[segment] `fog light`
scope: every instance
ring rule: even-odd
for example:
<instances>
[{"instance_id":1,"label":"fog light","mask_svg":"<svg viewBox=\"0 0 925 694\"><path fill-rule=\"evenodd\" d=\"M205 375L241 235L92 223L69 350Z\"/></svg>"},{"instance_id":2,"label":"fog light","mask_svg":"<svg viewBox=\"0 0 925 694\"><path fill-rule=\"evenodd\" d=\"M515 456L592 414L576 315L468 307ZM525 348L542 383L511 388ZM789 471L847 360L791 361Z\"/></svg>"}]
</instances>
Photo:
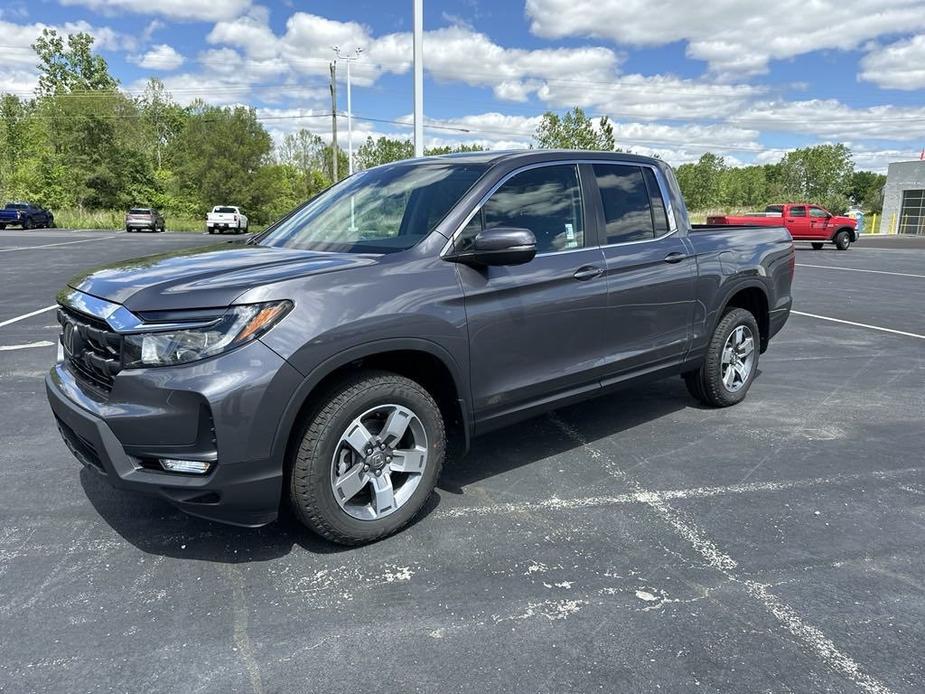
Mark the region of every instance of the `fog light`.
<instances>
[{"instance_id":1,"label":"fog light","mask_svg":"<svg viewBox=\"0 0 925 694\"><path fill-rule=\"evenodd\" d=\"M212 463L207 461L200 461L166 458L160 458L159 462L163 469L170 472L177 472L195 474L206 474L209 470Z\"/></svg>"}]
</instances>

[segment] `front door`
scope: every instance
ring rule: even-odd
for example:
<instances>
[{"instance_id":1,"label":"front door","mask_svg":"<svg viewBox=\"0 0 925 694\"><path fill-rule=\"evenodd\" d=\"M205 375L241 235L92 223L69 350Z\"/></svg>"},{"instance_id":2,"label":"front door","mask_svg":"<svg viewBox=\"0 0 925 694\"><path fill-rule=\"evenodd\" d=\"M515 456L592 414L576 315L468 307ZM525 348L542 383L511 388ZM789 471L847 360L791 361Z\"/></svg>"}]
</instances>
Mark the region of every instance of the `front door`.
<instances>
[{"instance_id":1,"label":"front door","mask_svg":"<svg viewBox=\"0 0 925 694\"><path fill-rule=\"evenodd\" d=\"M824 239L829 239L832 235L832 230L830 226L830 214L825 210L819 207L809 206L810 233L813 238Z\"/></svg>"},{"instance_id":2,"label":"front door","mask_svg":"<svg viewBox=\"0 0 925 694\"><path fill-rule=\"evenodd\" d=\"M527 169L509 178L485 202L456 240L456 248L463 251L480 230L495 227L527 228L536 236L537 256L524 265L480 268L458 265L458 272L464 293L470 345L471 390L476 421L484 426L503 424L506 417L553 400L597 390L607 347L603 327L606 316L606 285L602 252L590 232L577 164L556 164Z\"/></svg>"},{"instance_id":3,"label":"front door","mask_svg":"<svg viewBox=\"0 0 925 694\"><path fill-rule=\"evenodd\" d=\"M803 239L812 238L812 232L806 206L799 206L795 205L790 207L785 218L785 225L791 235L795 239Z\"/></svg>"},{"instance_id":4,"label":"front door","mask_svg":"<svg viewBox=\"0 0 925 694\"><path fill-rule=\"evenodd\" d=\"M598 188L603 231L601 243L605 258L608 290L608 311L609 373L605 383L682 362L689 346L695 303L696 260L670 220L656 172L651 168L628 164L606 164L589 165Z\"/></svg>"}]
</instances>

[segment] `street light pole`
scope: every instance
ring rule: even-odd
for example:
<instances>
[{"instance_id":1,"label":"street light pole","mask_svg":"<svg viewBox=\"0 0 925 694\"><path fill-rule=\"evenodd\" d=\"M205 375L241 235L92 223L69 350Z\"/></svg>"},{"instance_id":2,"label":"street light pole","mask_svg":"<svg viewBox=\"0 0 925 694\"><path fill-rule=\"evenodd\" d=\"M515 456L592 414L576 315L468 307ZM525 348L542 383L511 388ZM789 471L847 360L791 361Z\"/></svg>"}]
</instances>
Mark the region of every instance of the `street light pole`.
<instances>
[{"instance_id":1,"label":"street light pole","mask_svg":"<svg viewBox=\"0 0 925 694\"><path fill-rule=\"evenodd\" d=\"M353 151L352 140L352 110L351 69L351 63L358 60L363 48L356 48L353 56L345 55L341 54L339 47L335 46L333 48L338 59L346 62L347 111L348 143L348 174L352 175L354 171Z\"/></svg>"},{"instance_id":2,"label":"street light pole","mask_svg":"<svg viewBox=\"0 0 925 694\"><path fill-rule=\"evenodd\" d=\"M423 0L413 0L413 95L414 105L413 109L414 129L414 147L415 157L422 157L424 153L423 118L423 57L422 53L423 35Z\"/></svg>"}]
</instances>

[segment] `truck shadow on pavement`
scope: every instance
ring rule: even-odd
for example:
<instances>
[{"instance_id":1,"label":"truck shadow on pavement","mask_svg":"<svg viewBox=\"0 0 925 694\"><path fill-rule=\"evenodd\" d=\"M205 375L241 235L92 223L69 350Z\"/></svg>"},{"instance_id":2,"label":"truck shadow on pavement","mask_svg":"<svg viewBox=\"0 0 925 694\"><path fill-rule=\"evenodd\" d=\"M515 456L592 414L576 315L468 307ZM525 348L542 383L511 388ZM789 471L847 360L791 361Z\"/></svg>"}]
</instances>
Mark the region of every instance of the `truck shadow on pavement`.
<instances>
[{"instance_id":1,"label":"truck shadow on pavement","mask_svg":"<svg viewBox=\"0 0 925 694\"><path fill-rule=\"evenodd\" d=\"M556 455L579 449L580 445L556 424L555 420L580 424L581 434L589 443L616 436L637 426L688 408L709 409L698 404L689 396L680 378L673 378L643 386L630 388L498 430L475 440L468 455L447 460L437 487L412 525L422 523L439 506L442 494L466 495L468 486ZM80 473L80 482L88 499L102 519L126 541L147 554L220 563L244 563L269 560L287 555L297 548L316 554L333 554L353 550L326 541L302 527L286 508L278 520L262 528L252 529L229 526L188 516L162 500L114 489L95 472L84 468Z\"/></svg>"}]
</instances>

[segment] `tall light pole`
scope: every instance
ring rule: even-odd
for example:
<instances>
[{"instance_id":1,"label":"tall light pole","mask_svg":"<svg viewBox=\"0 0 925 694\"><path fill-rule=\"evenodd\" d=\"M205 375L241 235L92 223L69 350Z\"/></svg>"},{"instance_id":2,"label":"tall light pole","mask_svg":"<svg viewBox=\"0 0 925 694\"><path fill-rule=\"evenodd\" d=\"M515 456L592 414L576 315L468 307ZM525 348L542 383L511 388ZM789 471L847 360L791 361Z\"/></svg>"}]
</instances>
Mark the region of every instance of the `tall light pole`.
<instances>
[{"instance_id":1,"label":"tall light pole","mask_svg":"<svg viewBox=\"0 0 925 694\"><path fill-rule=\"evenodd\" d=\"M346 62L347 108L348 148L348 174L352 176L354 169L352 139L352 113L351 90L351 63L358 60L363 50L362 48L356 48L353 55L342 55L338 46L333 47L337 58Z\"/></svg>"},{"instance_id":2,"label":"tall light pole","mask_svg":"<svg viewBox=\"0 0 925 694\"><path fill-rule=\"evenodd\" d=\"M414 105L413 109L414 129L414 147L415 157L422 157L424 153L423 116L423 56L422 52L423 36L423 0L413 0L413 95Z\"/></svg>"}]
</instances>

